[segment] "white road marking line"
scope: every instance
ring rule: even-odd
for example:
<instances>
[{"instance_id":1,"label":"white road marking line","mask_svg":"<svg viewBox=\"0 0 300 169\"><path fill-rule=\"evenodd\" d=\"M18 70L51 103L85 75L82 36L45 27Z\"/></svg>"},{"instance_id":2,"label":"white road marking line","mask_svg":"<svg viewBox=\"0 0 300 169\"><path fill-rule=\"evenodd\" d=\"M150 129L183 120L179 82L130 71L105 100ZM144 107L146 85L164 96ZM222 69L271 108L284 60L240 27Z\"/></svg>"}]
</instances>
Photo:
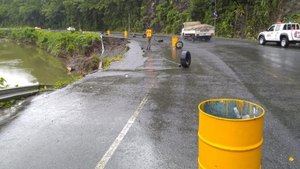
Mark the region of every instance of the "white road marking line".
<instances>
[{"instance_id":1,"label":"white road marking line","mask_svg":"<svg viewBox=\"0 0 300 169\"><path fill-rule=\"evenodd\" d=\"M148 94L141 102L138 107L133 114L118 136L114 141L102 158L98 163L95 169L103 169L105 168L107 163L113 155L115 151L118 147L124 138L131 127L132 125L135 121L139 115L141 110L142 110L144 106L148 100Z\"/></svg>"}]
</instances>

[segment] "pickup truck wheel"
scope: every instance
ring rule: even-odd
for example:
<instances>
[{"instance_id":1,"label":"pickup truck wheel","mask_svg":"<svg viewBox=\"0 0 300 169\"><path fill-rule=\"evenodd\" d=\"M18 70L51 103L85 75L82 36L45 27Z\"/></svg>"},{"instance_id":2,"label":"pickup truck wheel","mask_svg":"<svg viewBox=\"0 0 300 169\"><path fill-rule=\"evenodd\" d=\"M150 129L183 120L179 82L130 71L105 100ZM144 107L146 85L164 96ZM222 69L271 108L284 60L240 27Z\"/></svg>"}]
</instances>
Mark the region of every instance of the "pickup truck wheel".
<instances>
[{"instance_id":1,"label":"pickup truck wheel","mask_svg":"<svg viewBox=\"0 0 300 169\"><path fill-rule=\"evenodd\" d=\"M205 40L207 42L211 40L211 37L206 37Z\"/></svg>"},{"instance_id":2,"label":"pickup truck wheel","mask_svg":"<svg viewBox=\"0 0 300 169\"><path fill-rule=\"evenodd\" d=\"M192 42L195 42L196 37L194 36L196 35L193 35L191 36Z\"/></svg>"},{"instance_id":3,"label":"pickup truck wheel","mask_svg":"<svg viewBox=\"0 0 300 169\"><path fill-rule=\"evenodd\" d=\"M266 43L265 37L264 36L260 36L259 39L259 44L261 45L265 45Z\"/></svg>"},{"instance_id":4,"label":"pickup truck wheel","mask_svg":"<svg viewBox=\"0 0 300 169\"><path fill-rule=\"evenodd\" d=\"M283 47L285 48L289 46L289 42L288 38L284 37L282 37L280 43L282 48Z\"/></svg>"}]
</instances>

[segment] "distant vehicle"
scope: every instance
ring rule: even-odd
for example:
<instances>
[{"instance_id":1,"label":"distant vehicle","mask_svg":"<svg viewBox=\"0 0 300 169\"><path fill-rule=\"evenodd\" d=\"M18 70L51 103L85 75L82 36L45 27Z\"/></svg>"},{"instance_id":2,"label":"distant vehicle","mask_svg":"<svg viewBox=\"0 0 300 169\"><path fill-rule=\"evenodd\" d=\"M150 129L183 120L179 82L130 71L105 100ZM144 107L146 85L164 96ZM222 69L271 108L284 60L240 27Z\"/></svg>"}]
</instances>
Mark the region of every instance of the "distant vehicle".
<instances>
[{"instance_id":1,"label":"distant vehicle","mask_svg":"<svg viewBox=\"0 0 300 169\"><path fill-rule=\"evenodd\" d=\"M41 30L41 27L34 27L35 30Z\"/></svg>"},{"instance_id":2,"label":"distant vehicle","mask_svg":"<svg viewBox=\"0 0 300 169\"><path fill-rule=\"evenodd\" d=\"M73 27L68 27L67 30L73 32L77 30Z\"/></svg>"},{"instance_id":3,"label":"distant vehicle","mask_svg":"<svg viewBox=\"0 0 300 169\"><path fill-rule=\"evenodd\" d=\"M212 37L215 33L215 27L207 24L201 24L201 22L197 21L195 22L186 22L183 24L184 26L182 30L181 35L184 39L189 39L193 41L198 40L210 41Z\"/></svg>"},{"instance_id":4,"label":"distant vehicle","mask_svg":"<svg viewBox=\"0 0 300 169\"><path fill-rule=\"evenodd\" d=\"M300 25L297 23L277 23L279 24L274 24L265 31L260 33L258 37L259 43L260 45L264 45L268 42L275 42L282 47L284 47L285 48L289 46L289 44L293 44L300 43Z\"/></svg>"}]
</instances>

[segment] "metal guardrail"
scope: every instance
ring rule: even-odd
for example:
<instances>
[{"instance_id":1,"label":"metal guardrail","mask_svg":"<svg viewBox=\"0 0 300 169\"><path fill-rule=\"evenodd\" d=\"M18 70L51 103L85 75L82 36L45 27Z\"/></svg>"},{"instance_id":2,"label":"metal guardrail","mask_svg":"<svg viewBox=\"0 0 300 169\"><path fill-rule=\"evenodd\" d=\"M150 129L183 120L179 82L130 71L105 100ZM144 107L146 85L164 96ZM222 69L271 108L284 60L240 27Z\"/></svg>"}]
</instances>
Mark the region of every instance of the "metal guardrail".
<instances>
[{"instance_id":1,"label":"metal guardrail","mask_svg":"<svg viewBox=\"0 0 300 169\"><path fill-rule=\"evenodd\" d=\"M34 85L32 86L28 86L22 87L12 88L1 90L0 91L0 101L5 101L16 98L25 97L30 96L36 94L40 91L41 86L39 85Z\"/></svg>"},{"instance_id":2,"label":"metal guardrail","mask_svg":"<svg viewBox=\"0 0 300 169\"><path fill-rule=\"evenodd\" d=\"M115 37L112 35L120 35L120 37L123 37L124 36L124 32L113 31L112 30L110 35L107 35L107 33L102 31L101 31L104 35L104 37ZM174 35L168 34L163 34L159 33L157 34L153 34L154 37L159 37L163 38L164 37L170 38ZM143 37L144 33L136 32L129 32L129 36L130 36L134 35Z\"/></svg>"}]
</instances>

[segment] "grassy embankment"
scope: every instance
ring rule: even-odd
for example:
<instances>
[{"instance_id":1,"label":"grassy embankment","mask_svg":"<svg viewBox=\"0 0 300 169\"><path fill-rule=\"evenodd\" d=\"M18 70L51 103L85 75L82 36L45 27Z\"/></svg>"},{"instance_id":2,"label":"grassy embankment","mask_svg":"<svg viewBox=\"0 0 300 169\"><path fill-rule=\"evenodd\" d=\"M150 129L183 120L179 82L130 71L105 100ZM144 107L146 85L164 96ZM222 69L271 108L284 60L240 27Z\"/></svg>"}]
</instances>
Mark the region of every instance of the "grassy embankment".
<instances>
[{"instance_id":1,"label":"grassy embankment","mask_svg":"<svg viewBox=\"0 0 300 169\"><path fill-rule=\"evenodd\" d=\"M60 88L76 80L81 76L98 69L100 61L102 60L104 68L108 68L111 62L120 60L120 55L112 57L106 58L101 58L99 54L101 50L101 45L100 38L98 33L92 32L61 32L45 30L37 30L33 28L25 27L27 28L18 28L0 29L0 38L4 38L19 42L21 44L29 45L33 45L38 47L46 51L56 57L62 59L68 69L75 73L71 75L71 78L64 81L60 81L55 84L56 88Z\"/></svg>"},{"instance_id":2,"label":"grassy embankment","mask_svg":"<svg viewBox=\"0 0 300 169\"><path fill-rule=\"evenodd\" d=\"M54 56L58 57L63 58L66 62L72 58L79 56L86 57L94 61L92 64L87 64L90 66L79 71L90 71L99 64L99 59L95 58L89 58L99 44L100 42L99 36L95 33L68 32L57 32L45 30L37 30L33 28L12 28L10 29L0 29L0 38L5 38L13 40L18 42L24 44L34 45L46 51Z\"/></svg>"},{"instance_id":3,"label":"grassy embankment","mask_svg":"<svg viewBox=\"0 0 300 169\"><path fill-rule=\"evenodd\" d=\"M84 75L99 68L99 64L102 59L103 69L107 69L113 61L118 61L122 59L122 55L118 55L110 57L106 57L102 58L98 55L101 49L101 44L99 36L97 33L91 32L84 33L82 32L59 32L44 30L37 30L33 28L11 28L7 29L0 29L0 39L3 38L15 41L22 45L32 45L40 48L46 51L56 57L61 58L66 66L66 72L67 68L73 72L70 76L70 78L58 81L54 84L54 88L58 89L64 87L69 84L80 79ZM12 106L16 101L15 99L10 101L0 102L0 108L8 108ZM5 85L5 79L0 78L0 89L4 89L9 86Z\"/></svg>"}]
</instances>

